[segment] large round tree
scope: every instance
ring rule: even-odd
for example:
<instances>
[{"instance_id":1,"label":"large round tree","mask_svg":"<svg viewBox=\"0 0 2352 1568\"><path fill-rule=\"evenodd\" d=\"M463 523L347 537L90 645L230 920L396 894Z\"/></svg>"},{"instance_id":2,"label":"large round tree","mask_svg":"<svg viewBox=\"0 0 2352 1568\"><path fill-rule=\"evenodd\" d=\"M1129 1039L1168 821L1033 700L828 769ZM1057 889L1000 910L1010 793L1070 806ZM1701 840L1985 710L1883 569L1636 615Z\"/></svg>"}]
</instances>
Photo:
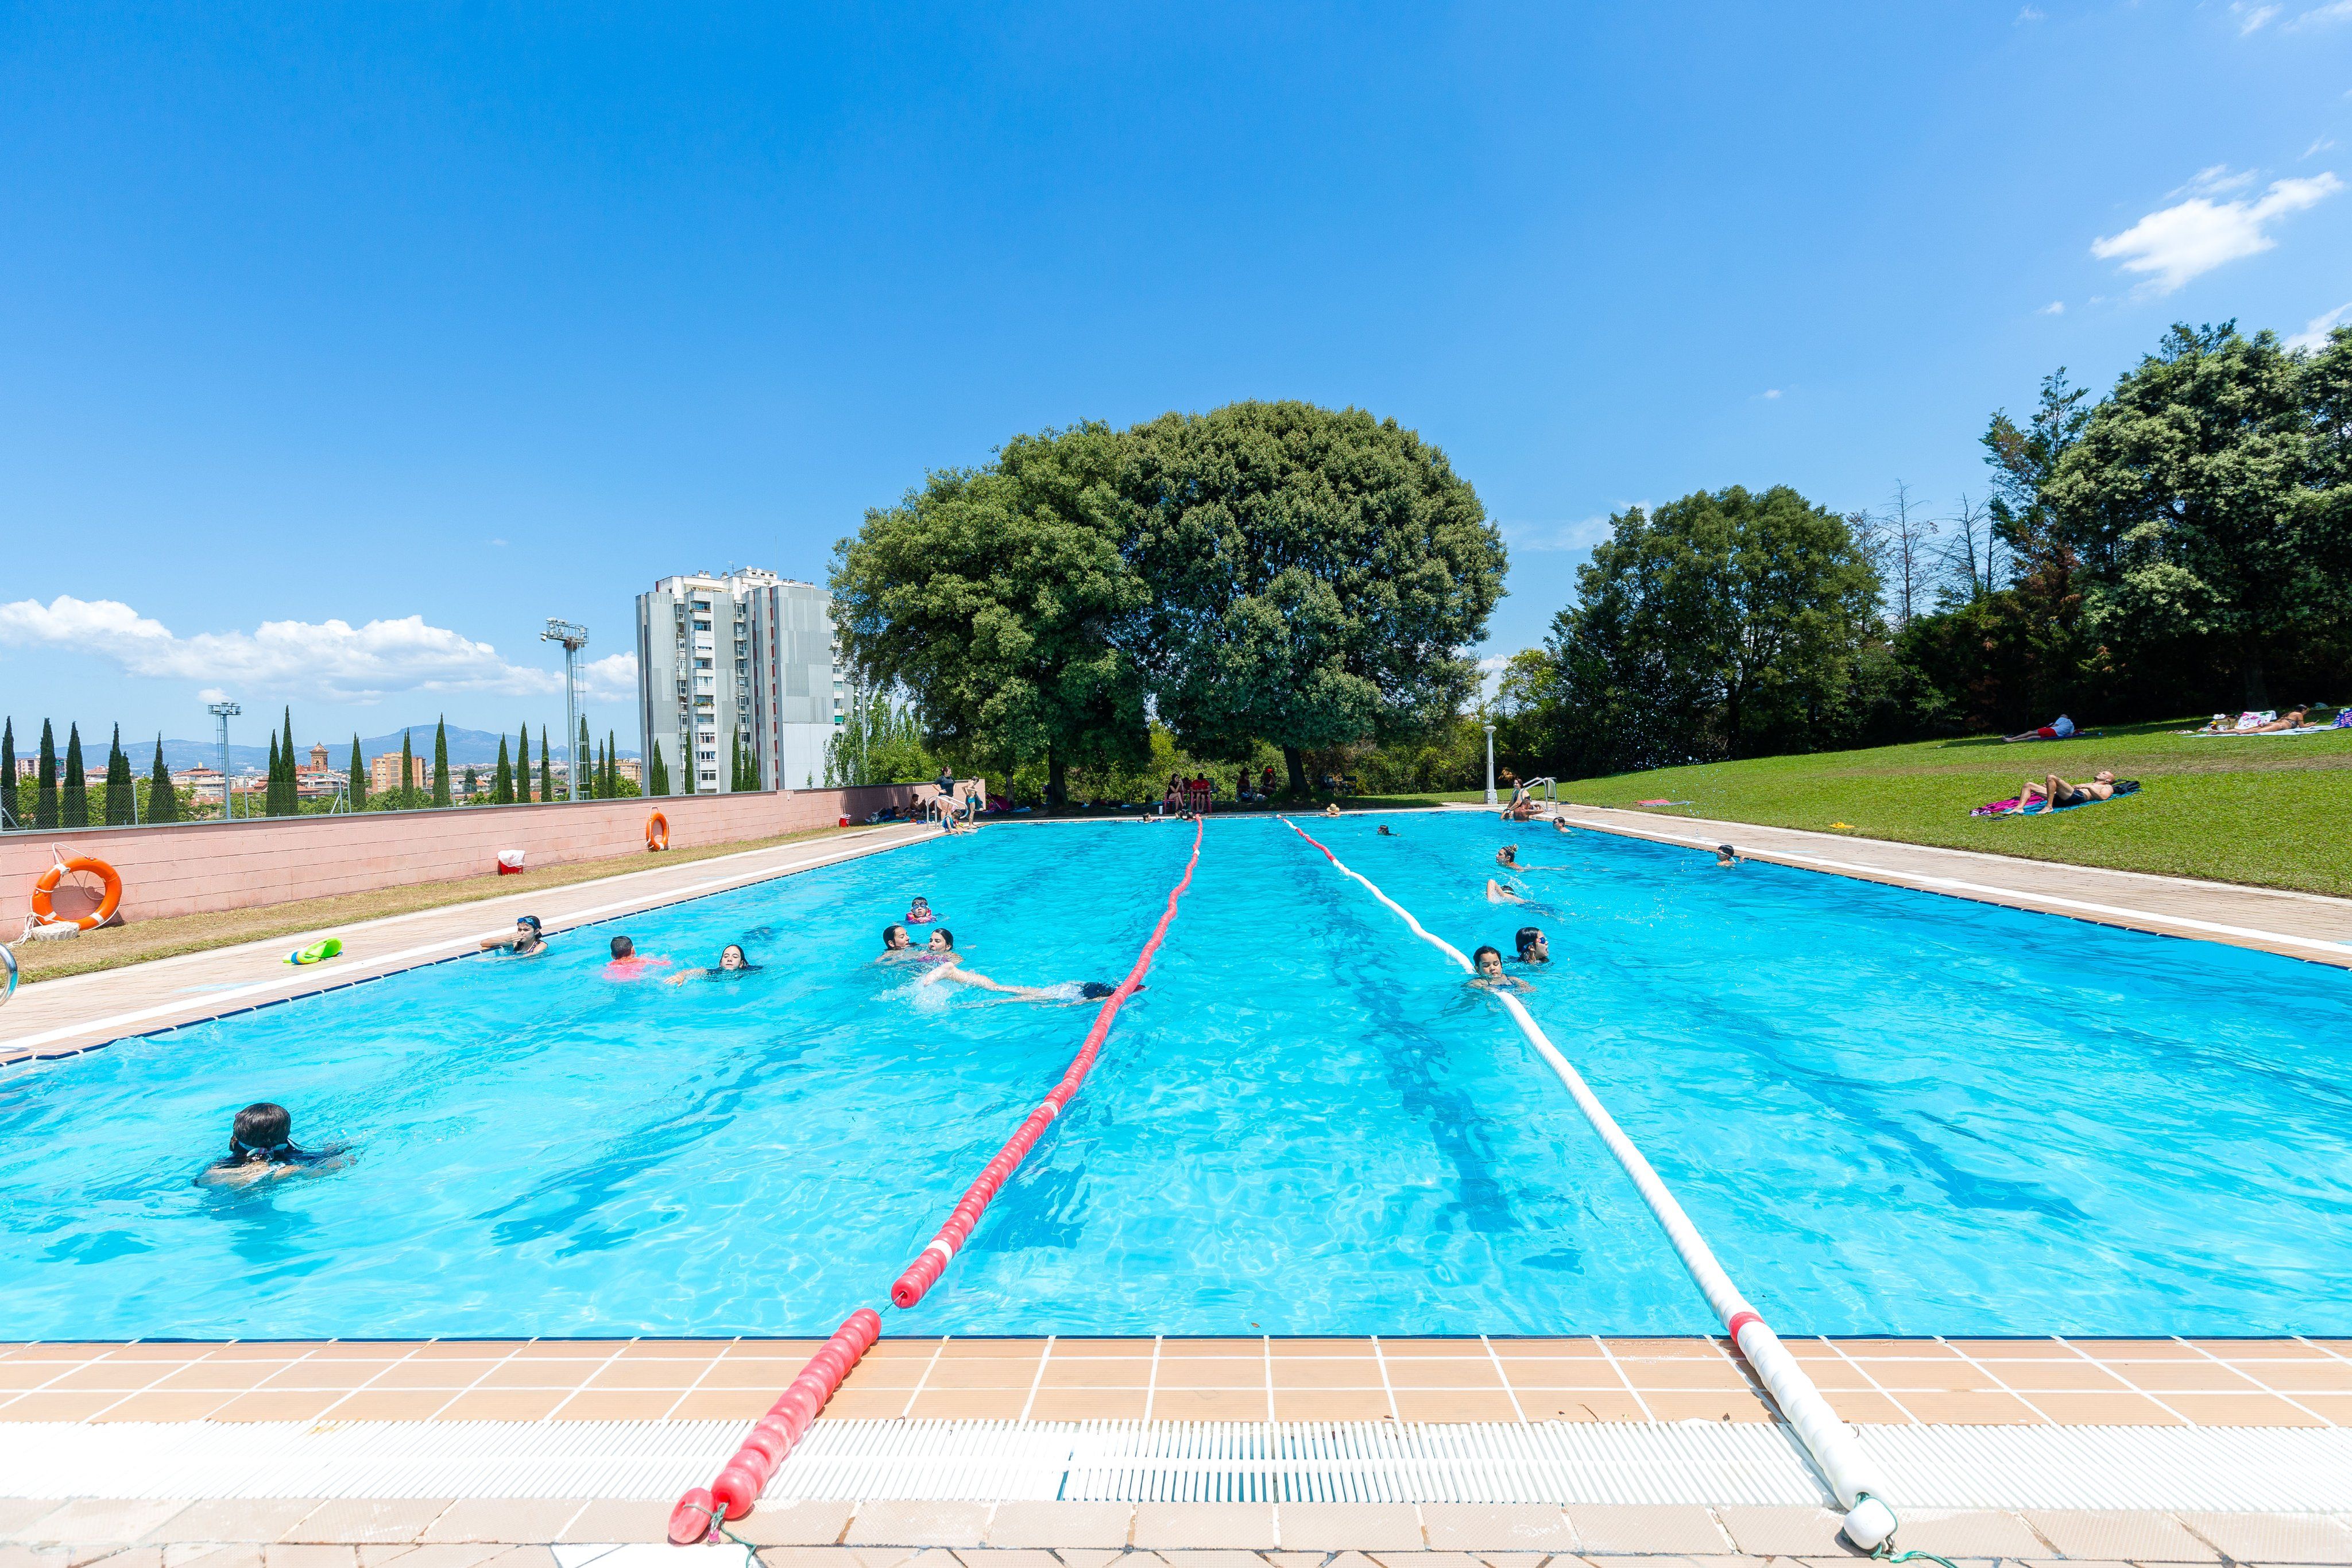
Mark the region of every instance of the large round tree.
<instances>
[{"instance_id":1,"label":"large round tree","mask_svg":"<svg viewBox=\"0 0 2352 1568\"><path fill-rule=\"evenodd\" d=\"M1131 431L1119 487L1126 508L1126 555L1152 593L1135 622L1134 643L1153 691L1157 713L1195 754L1233 755L1262 737L1284 749L1294 792L1306 790L1302 751L1395 734L1456 710L1475 684L1466 648L1482 637L1507 570L1505 549L1469 484L1454 474L1443 453L1392 421L1295 402L1244 402L1202 415L1170 414Z\"/></svg>"}]
</instances>

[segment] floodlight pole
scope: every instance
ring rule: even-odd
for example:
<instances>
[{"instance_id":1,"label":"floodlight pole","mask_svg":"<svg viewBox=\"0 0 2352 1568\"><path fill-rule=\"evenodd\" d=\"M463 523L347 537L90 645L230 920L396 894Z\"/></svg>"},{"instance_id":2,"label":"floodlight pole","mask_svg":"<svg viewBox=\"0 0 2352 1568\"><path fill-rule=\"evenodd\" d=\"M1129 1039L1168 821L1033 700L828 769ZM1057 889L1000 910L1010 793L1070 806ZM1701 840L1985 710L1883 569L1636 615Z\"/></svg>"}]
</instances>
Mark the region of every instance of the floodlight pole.
<instances>
[{"instance_id":1,"label":"floodlight pole","mask_svg":"<svg viewBox=\"0 0 2352 1568\"><path fill-rule=\"evenodd\" d=\"M1496 727L1491 722L1482 726L1486 737L1486 780L1485 791L1485 803L1491 805L1497 803L1493 747L1493 739Z\"/></svg>"},{"instance_id":2,"label":"floodlight pole","mask_svg":"<svg viewBox=\"0 0 2352 1568\"><path fill-rule=\"evenodd\" d=\"M217 718L221 780L223 790L224 821L230 820L232 813L233 796L230 784L229 765L229 718L241 714L241 706L237 703L224 701L209 705L206 711Z\"/></svg>"},{"instance_id":3,"label":"floodlight pole","mask_svg":"<svg viewBox=\"0 0 2352 1568\"><path fill-rule=\"evenodd\" d=\"M569 799L576 802L581 797L582 759L579 754L579 730L584 709L578 671L578 653L589 641L588 628L556 618L549 618L541 640L558 642L564 649L567 710L567 737Z\"/></svg>"}]
</instances>

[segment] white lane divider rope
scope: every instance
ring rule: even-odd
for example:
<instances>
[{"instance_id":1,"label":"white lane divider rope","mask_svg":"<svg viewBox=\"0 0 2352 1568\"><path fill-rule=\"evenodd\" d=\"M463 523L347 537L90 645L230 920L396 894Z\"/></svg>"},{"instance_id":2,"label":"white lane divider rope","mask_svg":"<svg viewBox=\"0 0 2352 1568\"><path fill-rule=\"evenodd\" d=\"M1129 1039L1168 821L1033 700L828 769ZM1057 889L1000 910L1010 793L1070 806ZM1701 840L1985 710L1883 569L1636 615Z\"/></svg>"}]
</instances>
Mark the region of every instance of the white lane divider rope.
<instances>
[{"instance_id":1,"label":"white lane divider rope","mask_svg":"<svg viewBox=\"0 0 2352 1568\"><path fill-rule=\"evenodd\" d=\"M1847 1512L1843 1526L1849 1539L1866 1552L1890 1542L1897 1525L1877 1468L1769 1325L1738 1290L1675 1197L1569 1061L1563 1056L1515 995L1498 991L1495 995L1575 1099L1585 1116L1633 1181L1715 1312L1766 1386ZM1284 822L1402 919L1417 936L1444 952L1465 972L1475 974L1475 967L1460 950L1431 933L1407 910L1286 816Z\"/></svg>"}]
</instances>

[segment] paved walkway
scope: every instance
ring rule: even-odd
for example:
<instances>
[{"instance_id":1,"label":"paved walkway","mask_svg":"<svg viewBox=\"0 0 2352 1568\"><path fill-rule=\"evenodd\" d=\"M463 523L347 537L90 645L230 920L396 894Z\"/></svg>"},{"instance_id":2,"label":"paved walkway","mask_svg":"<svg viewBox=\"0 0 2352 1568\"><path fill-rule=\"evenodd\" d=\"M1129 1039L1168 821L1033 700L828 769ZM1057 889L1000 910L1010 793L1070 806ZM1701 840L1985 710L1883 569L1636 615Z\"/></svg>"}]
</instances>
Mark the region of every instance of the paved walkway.
<instances>
[{"instance_id":1,"label":"paved walkway","mask_svg":"<svg viewBox=\"0 0 2352 1568\"><path fill-rule=\"evenodd\" d=\"M895 824L841 835L625 873L556 889L520 893L23 986L0 1012L0 1065L31 1057L69 1055L118 1039L346 986L470 952L484 936L506 935L522 912L538 915L550 934L937 837L920 825ZM342 957L299 969L284 962L288 953L331 935L346 944Z\"/></svg>"},{"instance_id":2,"label":"paved walkway","mask_svg":"<svg viewBox=\"0 0 2352 1568\"><path fill-rule=\"evenodd\" d=\"M1559 812L1574 827L1703 850L1728 841L1748 858L2168 936L2208 940L2352 968L2352 900L1790 829L1562 803ZM1539 824L1528 824L1528 832L1548 831Z\"/></svg>"}]
</instances>

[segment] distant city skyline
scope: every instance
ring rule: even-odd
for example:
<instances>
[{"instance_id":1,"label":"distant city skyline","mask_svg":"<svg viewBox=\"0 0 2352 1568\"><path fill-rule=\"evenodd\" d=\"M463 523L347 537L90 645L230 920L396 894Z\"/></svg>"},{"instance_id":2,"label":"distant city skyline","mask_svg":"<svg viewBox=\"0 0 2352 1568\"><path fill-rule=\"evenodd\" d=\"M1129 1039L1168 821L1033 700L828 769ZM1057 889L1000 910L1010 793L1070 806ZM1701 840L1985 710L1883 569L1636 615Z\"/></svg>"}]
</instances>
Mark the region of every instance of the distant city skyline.
<instances>
[{"instance_id":1,"label":"distant city skyline","mask_svg":"<svg viewBox=\"0 0 2352 1568\"><path fill-rule=\"evenodd\" d=\"M1538 642L1612 511L1704 488L1787 483L1839 511L1881 506L1899 479L1938 517L1985 488L1976 439L1993 408L2023 411L2051 370L2100 390L2180 319L2311 337L2352 316L2352 11L2341 5L2047 4L2026 6L1191 8L1180 12L713 9L677 18L239 10L21 12L0 38L12 198L0 212L1 704L28 751L45 716L94 747L208 737L211 693L243 703L234 735L257 746L289 700L303 745L434 714L467 728L562 727L562 655L535 639L550 614L587 623L591 728L636 740L634 599L667 573L753 565L822 583L833 543L935 468L978 464L1015 432L1266 397L1361 405L1421 431L1475 484L1514 553L1487 658Z\"/></svg>"}]
</instances>

